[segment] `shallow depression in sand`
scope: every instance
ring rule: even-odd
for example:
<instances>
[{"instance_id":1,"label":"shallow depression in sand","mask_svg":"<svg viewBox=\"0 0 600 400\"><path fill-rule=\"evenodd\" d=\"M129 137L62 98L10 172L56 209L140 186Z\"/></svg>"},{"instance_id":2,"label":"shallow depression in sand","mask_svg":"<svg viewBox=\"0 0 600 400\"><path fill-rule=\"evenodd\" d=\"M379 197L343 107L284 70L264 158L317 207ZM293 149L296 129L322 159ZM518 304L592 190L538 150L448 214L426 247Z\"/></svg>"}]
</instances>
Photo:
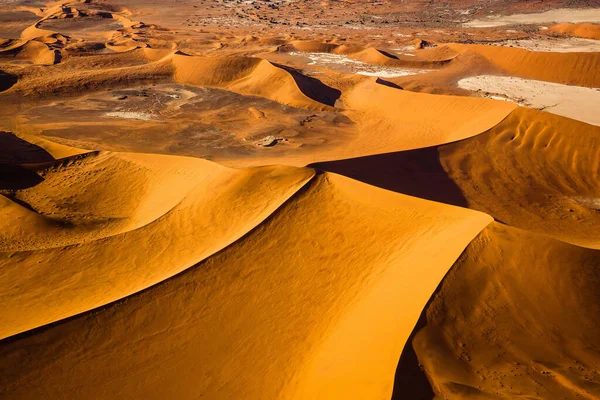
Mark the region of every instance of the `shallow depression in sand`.
<instances>
[{"instance_id":1,"label":"shallow depression in sand","mask_svg":"<svg viewBox=\"0 0 600 400\"><path fill-rule=\"evenodd\" d=\"M539 109L595 125L600 125L600 115L598 115L598 104L600 104L600 88L589 88L511 77L486 75L463 78L458 82L458 86L464 89L478 92L485 97L512 101L524 106Z\"/></svg>"},{"instance_id":2,"label":"shallow depression in sand","mask_svg":"<svg viewBox=\"0 0 600 400\"><path fill-rule=\"evenodd\" d=\"M491 43L492 45L499 46L513 47L522 48L530 51L549 52L559 52L563 53L576 52L600 52L600 40L577 38L549 38L545 39L535 39L513 40L507 40L500 42Z\"/></svg>"},{"instance_id":3,"label":"shallow depression in sand","mask_svg":"<svg viewBox=\"0 0 600 400\"><path fill-rule=\"evenodd\" d=\"M556 9L541 13L529 14L519 14L500 16L492 16L483 19L473 20L463 24L464 27L475 28L488 28L509 25L536 24L541 23L550 23L554 22L558 23L565 22L575 23L594 22L600 22L600 9Z\"/></svg>"},{"instance_id":4,"label":"shallow depression in sand","mask_svg":"<svg viewBox=\"0 0 600 400\"><path fill-rule=\"evenodd\" d=\"M428 73L428 70L413 68L388 67L368 64L348 57L344 55L314 52L290 52L289 54L293 56L304 57L311 61L307 64L327 68L341 72L369 76L373 76L383 78L390 78Z\"/></svg>"}]
</instances>

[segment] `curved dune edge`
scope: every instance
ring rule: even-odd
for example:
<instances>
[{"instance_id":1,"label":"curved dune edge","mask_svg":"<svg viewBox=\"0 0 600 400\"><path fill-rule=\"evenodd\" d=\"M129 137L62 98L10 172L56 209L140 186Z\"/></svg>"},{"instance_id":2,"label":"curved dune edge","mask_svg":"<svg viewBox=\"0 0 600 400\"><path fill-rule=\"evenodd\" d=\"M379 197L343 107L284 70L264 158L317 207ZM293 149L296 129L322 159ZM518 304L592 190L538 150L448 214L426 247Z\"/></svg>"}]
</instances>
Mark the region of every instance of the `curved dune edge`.
<instances>
[{"instance_id":1,"label":"curved dune edge","mask_svg":"<svg viewBox=\"0 0 600 400\"><path fill-rule=\"evenodd\" d=\"M308 166L344 175L373 185L413 196L474 209L485 213L506 224L584 247L600 249L600 239L598 235L600 201L598 197L600 190L600 158L598 150L599 127L544 112L518 107L501 122L487 131L469 138L437 146L316 163Z\"/></svg>"},{"instance_id":2,"label":"curved dune edge","mask_svg":"<svg viewBox=\"0 0 600 400\"><path fill-rule=\"evenodd\" d=\"M544 112L519 107L503 121L485 133L466 140L439 147L439 159L449 177L459 188L469 207L486 213L507 224L581 246L600 249L600 240L597 227L600 223L598 192L600 194L600 155L598 148L599 127Z\"/></svg>"},{"instance_id":3,"label":"curved dune edge","mask_svg":"<svg viewBox=\"0 0 600 400\"><path fill-rule=\"evenodd\" d=\"M509 74L513 76L579 86L600 87L600 76L597 72L600 68L600 53L562 53L534 52L523 49L506 47L468 44L457 44L453 43L446 45L455 51L463 53L472 52L483 57Z\"/></svg>"},{"instance_id":4,"label":"curved dune edge","mask_svg":"<svg viewBox=\"0 0 600 400\"><path fill-rule=\"evenodd\" d=\"M597 350L600 345L597 333L600 328L597 317L600 310L597 293L600 286L597 270L600 260L600 251L581 248L493 222L479 234L456 263L427 307L424 324L417 332L412 343L419 362L423 367L436 395L448 399L513 398L569 398L592 399L600 397L597 373L600 362Z\"/></svg>"},{"instance_id":5,"label":"curved dune edge","mask_svg":"<svg viewBox=\"0 0 600 400\"><path fill-rule=\"evenodd\" d=\"M244 170L232 170L204 160L181 157L135 154L103 154L87 157L51 173L46 181L16 193L17 203L4 197L2 206L4 251L0 257L3 272L0 277L0 286L6 288L1 295L4 310L0 315L0 338L8 337L103 305L137 292L166 279L225 247L251 230L310 179L312 170L289 167L263 167ZM24 228L18 219L30 221ZM35 213L36 207L46 214Z\"/></svg>"},{"instance_id":6,"label":"curved dune edge","mask_svg":"<svg viewBox=\"0 0 600 400\"><path fill-rule=\"evenodd\" d=\"M333 174L320 174L242 239L181 274L105 308L0 342L0 379L5 395L27 399L59 390L61 396L108 398L116 396L155 398L178 397L269 399L345 397L354 390L371 398L391 393L394 371L399 354L428 298L462 250L492 219L484 214L385 191ZM24 345L30 349L25 355L20 351ZM329 374L331 379L322 379L322 373ZM169 255L179 249L169 247ZM138 258L140 266L148 261ZM331 371L334 361L337 371Z\"/></svg>"},{"instance_id":7,"label":"curved dune edge","mask_svg":"<svg viewBox=\"0 0 600 400\"><path fill-rule=\"evenodd\" d=\"M591 39L600 40L600 24L583 23L579 24L563 23L549 26L547 31L561 35Z\"/></svg>"},{"instance_id":8,"label":"curved dune edge","mask_svg":"<svg viewBox=\"0 0 600 400\"><path fill-rule=\"evenodd\" d=\"M484 99L416 93L400 90L376 83L373 78L356 86L341 98L349 110L348 115L359 124L360 136L348 146L352 150L346 150L349 156L360 156L426 147L452 142L474 136L486 131L499 123L518 106L511 103Z\"/></svg>"}]
</instances>

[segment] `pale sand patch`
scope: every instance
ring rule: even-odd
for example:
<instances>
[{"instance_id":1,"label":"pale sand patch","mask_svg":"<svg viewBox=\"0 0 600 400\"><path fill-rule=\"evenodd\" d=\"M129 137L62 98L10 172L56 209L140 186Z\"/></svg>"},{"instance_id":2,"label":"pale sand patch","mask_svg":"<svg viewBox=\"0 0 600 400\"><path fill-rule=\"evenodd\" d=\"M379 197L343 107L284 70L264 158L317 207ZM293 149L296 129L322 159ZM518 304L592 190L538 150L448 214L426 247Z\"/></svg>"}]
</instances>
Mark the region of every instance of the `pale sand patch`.
<instances>
[{"instance_id":1,"label":"pale sand patch","mask_svg":"<svg viewBox=\"0 0 600 400\"><path fill-rule=\"evenodd\" d=\"M593 9L561 9L551 10L543 13L531 14L517 14L505 16L492 16L483 19L473 20L463 24L463 27L478 28L485 28L502 26L507 25L534 24L540 24L556 22L556 23L565 22L575 23L592 22L600 22L600 7Z\"/></svg>"},{"instance_id":2,"label":"pale sand patch","mask_svg":"<svg viewBox=\"0 0 600 400\"><path fill-rule=\"evenodd\" d=\"M541 81L510 77L485 75L462 78L458 83L459 88L480 92L485 92L484 97L497 99L502 98L522 105L578 120L591 124L600 126L600 115L597 110L600 103L600 89L566 85Z\"/></svg>"},{"instance_id":3,"label":"pale sand patch","mask_svg":"<svg viewBox=\"0 0 600 400\"><path fill-rule=\"evenodd\" d=\"M115 118L129 119L142 120L147 121L152 120L152 118L150 114L142 112L129 112L119 111L117 112L109 112L105 113L105 116Z\"/></svg>"},{"instance_id":4,"label":"pale sand patch","mask_svg":"<svg viewBox=\"0 0 600 400\"><path fill-rule=\"evenodd\" d=\"M290 52L289 55L296 56L305 57L309 59L308 65L314 65L344 72L357 74L367 76L372 76L384 78L389 78L412 75L421 74L429 72L428 70L412 68L387 67L369 64L350 58L344 55L314 52Z\"/></svg>"},{"instance_id":5,"label":"pale sand patch","mask_svg":"<svg viewBox=\"0 0 600 400\"><path fill-rule=\"evenodd\" d=\"M546 39L535 39L513 40L507 40L499 42L491 43L491 45L498 46L502 46L522 48L530 51L547 52L559 52L563 53L574 52L600 52L600 40L577 38L550 38Z\"/></svg>"}]
</instances>

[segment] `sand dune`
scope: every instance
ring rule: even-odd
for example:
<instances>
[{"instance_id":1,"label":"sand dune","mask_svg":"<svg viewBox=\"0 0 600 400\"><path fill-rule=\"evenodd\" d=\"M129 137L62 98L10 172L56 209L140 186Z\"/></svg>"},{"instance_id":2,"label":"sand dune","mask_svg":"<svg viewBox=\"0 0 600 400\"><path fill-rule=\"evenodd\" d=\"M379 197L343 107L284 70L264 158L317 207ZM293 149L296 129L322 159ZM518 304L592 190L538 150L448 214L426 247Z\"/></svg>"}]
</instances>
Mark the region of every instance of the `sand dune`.
<instances>
[{"instance_id":1,"label":"sand dune","mask_svg":"<svg viewBox=\"0 0 600 400\"><path fill-rule=\"evenodd\" d=\"M33 40L29 40L22 44L5 50L0 50L0 59L13 59L17 62L29 62L34 64L47 65L51 65L60 61L60 53L56 50L52 50L44 43Z\"/></svg>"},{"instance_id":2,"label":"sand dune","mask_svg":"<svg viewBox=\"0 0 600 400\"><path fill-rule=\"evenodd\" d=\"M267 216L304 183L312 174L310 170L266 167L243 171L231 170L203 160L130 154L99 154L67 161L60 161L36 171L44 179L32 187L4 197L2 211L5 230L2 234L2 287L9 288L2 293L3 309L0 336L5 337L83 312L134 293L177 273L219 250L246 233ZM144 272L136 267L141 261L138 254L143 254ZM52 284L39 286L40 279L51 279ZM208 189L219 192L217 196L205 196ZM170 236L176 227L183 229L176 237ZM24 218L23 227L17 222Z\"/></svg>"},{"instance_id":3,"label":"sand dune","mask_svg":"<svg viewBox=\"0 0 600 400\"><path fill-rule=\"evenodd\" d=\"M579 24L570 24L567 23L563 24L558 24L548 27L549 31L555 33L562 35L578 37L592 39L596 40L600 40L600 25L596 24L587 24L583 23Z\"/></svg>"},{"instance_id":4,"label":"sand dune","mask_svg":"<svg viewBox=\"0 0 600 400\"><path fill-rule=\"evenodd\" d=\"M391 394L394 368L406 340L426 300L465 246L491 219L484 214L399 195L331 174L320 174L304 187L262 224L229 247L191 269L122 302L0 343L2 388L8 397L35 398L41 393L92 398L110 398L114 396L236 398L323 398L355 396L375 398ZM166 254L154 244L137 260L148 268L154 255L163 257L181 251L171 247ZM38 343L26 357L19 354L20 348L34 342ZM180 237L170 245L175 246L184 239ZM189 229L180 225L181 234ZM195 385L180 385L194 380Z\"/></svg>"},{"instance_id":5,"label":"sand dune","mask_svg":"<svg viewBox=\"0 0 600 400\"><path fill-rule=\"evenodd\" d=\"M353 118L359 122L362 133L352 144L356 154L367 155L432 146L467 138L483 132L500 122L516 107L512 103L450 96L438 96L407 92L376 83L374 79L358 85L348 93L344 94L342 100L346 107L359 114ZM471 115L470 119L465 119L463 115Z\"/></svg>"},{"instance_id":6,"label":"sand dune","mask_svg":"<svg viewBox=\"0 0 600 400\"><path fill-rule=\"evenodd\" d=\"M597 267L600 262L600 252L574 246L493 222L467 248L427 307L423 322L417 331L412 343L419 362L423 367L436 393L449 399L514 398L545 398L594 399L600 397L600 391L595 380L598 363L598 310L597 294L598 284ZM400 362L401 368L409 368Z\"/></svg>"},{"instance_id":7,"label":"sand dune","mask_svg":"<svg viewBox=\"0 0 600 400\"><path fill-rule=\"evenodd\" d=\"M309 97L310 89L301 90L305 83L309 85L313 82L301 82L309 79L298 74L295 76L285 69L273 64L268 61L255 58L195 58L177 54L172 57L176 69L175 78L180 83L203 86L223 87L238 93L263 97L285 104L313 110L329 110L336 99L314 99ZM319 100L323 101L330 104L323 104ZM319 82L313 79L314 84Z\"/></svg>"},{"instance_id":8,"label":"sand dune","mask_svg":"<svg viewBox=\"0 0 600 400\"><path fill-rule=\"evenodd\" d=\"M464 51L474 52L483 57L493 64L499 67L509 75L519 77L565 84L600 88L600 74L595 73L600 67L600 53L553 53L533 52L522 49L481 45L448 44L449 47L459 52Z\"/></svg>"},{"instance_id":9,"label":"sand dune","mask_svg":"<svg viewBox=\"0 0 600 400\"><path fill-rule=\"evenodd\" d=\"M598 127L539 111L518 108L500 123L485 133L463 140L437 147L314 164L314 167L342 174L367 183L399 192L483 211L504 223L581 246L598 249L600 245L597 234L598 216L598 165L600 158L597 148ZM582 148L593 149L582 153Z\"/></svg>"}]
</instances>

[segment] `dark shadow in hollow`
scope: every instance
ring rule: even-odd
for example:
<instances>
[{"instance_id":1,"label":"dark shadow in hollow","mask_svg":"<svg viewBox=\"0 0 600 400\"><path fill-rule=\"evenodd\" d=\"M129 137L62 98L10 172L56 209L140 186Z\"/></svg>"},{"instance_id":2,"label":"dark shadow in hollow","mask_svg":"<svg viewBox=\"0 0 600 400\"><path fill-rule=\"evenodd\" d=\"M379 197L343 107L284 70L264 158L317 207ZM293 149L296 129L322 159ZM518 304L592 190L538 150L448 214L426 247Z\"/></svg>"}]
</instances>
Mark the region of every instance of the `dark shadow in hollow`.
<instances>
[{"instance_id":1,"label":"dark shadow in hollow","mask_svg":"<svg viewBox=\"0 0 600 400\"><path fill-rule=\"evenodd\" d=\"M317 79L304 75L295 69L284 65L272 63L277 67L283 69L291 75L302 93L308 97L316 101L333 107L341 95L341 91L326 85Z\"/></svg>"},{"instance_id":2,"label":"dark shadow in hollow","mask_svg":"<svg viewBox=\"0 0 600 400\"><path fill-rule=\"evenodd\" d=\"M38 163L53 161L56 159L53 156L41 147L26 141L15 135L9 132L4 132L0 131L0 164L15 164Z\"/></svg>"},{"instance_id":3,"label":"dark shadow in hollow","mask_svg":"<svg viewBox=\"0 0 600 400\"><path fill-rule=\"evenodd\" d=\"M414 337L427 324L426 313L430 303L438 290L436 290L423 310L417 323L406 343L403 350L395 373L394 384L391 400L431 400L436 396L429 382L425 373L421 368L415 351L412 344Z\"/></svg>"},{"instance_id":4,"label":"dark shadow in hollow","mask_svg":"<svg viewBox=\"0 0 600 400\"><path fill-rule=\"evenodd\" d=\"M34 144L28 142L9 132L0 132L0 190L16 190L25 189L36 185L43 181L43 178L38 175L35 171L22 164L30 164L50 162L55 161L54 157L42 148Z\"/></svg>"},{"instance_id":5,"label":"dark shadow in hollow","mask_svg":"<svg viewBox=\"0 0 600 400\"><path fill-rule=\"evenodd\" d=\"M311 164L309 167L339 174L377 187L412 196L467 208L467 202L460 189L448 175L441 164L437 147L429 147L420 149L348 159Z\"/></svg>"},{"instance_id":6,"label":"dark shadow in hollow","mask_svg":"<svg viewBox=\"0 0 600 400\"><path fill-rule=\"evenodd\" d=\"M0 92L6 91L16 84L18 80L17 76L10 74L0 70Z\"/></svg>"}]
</instances>

